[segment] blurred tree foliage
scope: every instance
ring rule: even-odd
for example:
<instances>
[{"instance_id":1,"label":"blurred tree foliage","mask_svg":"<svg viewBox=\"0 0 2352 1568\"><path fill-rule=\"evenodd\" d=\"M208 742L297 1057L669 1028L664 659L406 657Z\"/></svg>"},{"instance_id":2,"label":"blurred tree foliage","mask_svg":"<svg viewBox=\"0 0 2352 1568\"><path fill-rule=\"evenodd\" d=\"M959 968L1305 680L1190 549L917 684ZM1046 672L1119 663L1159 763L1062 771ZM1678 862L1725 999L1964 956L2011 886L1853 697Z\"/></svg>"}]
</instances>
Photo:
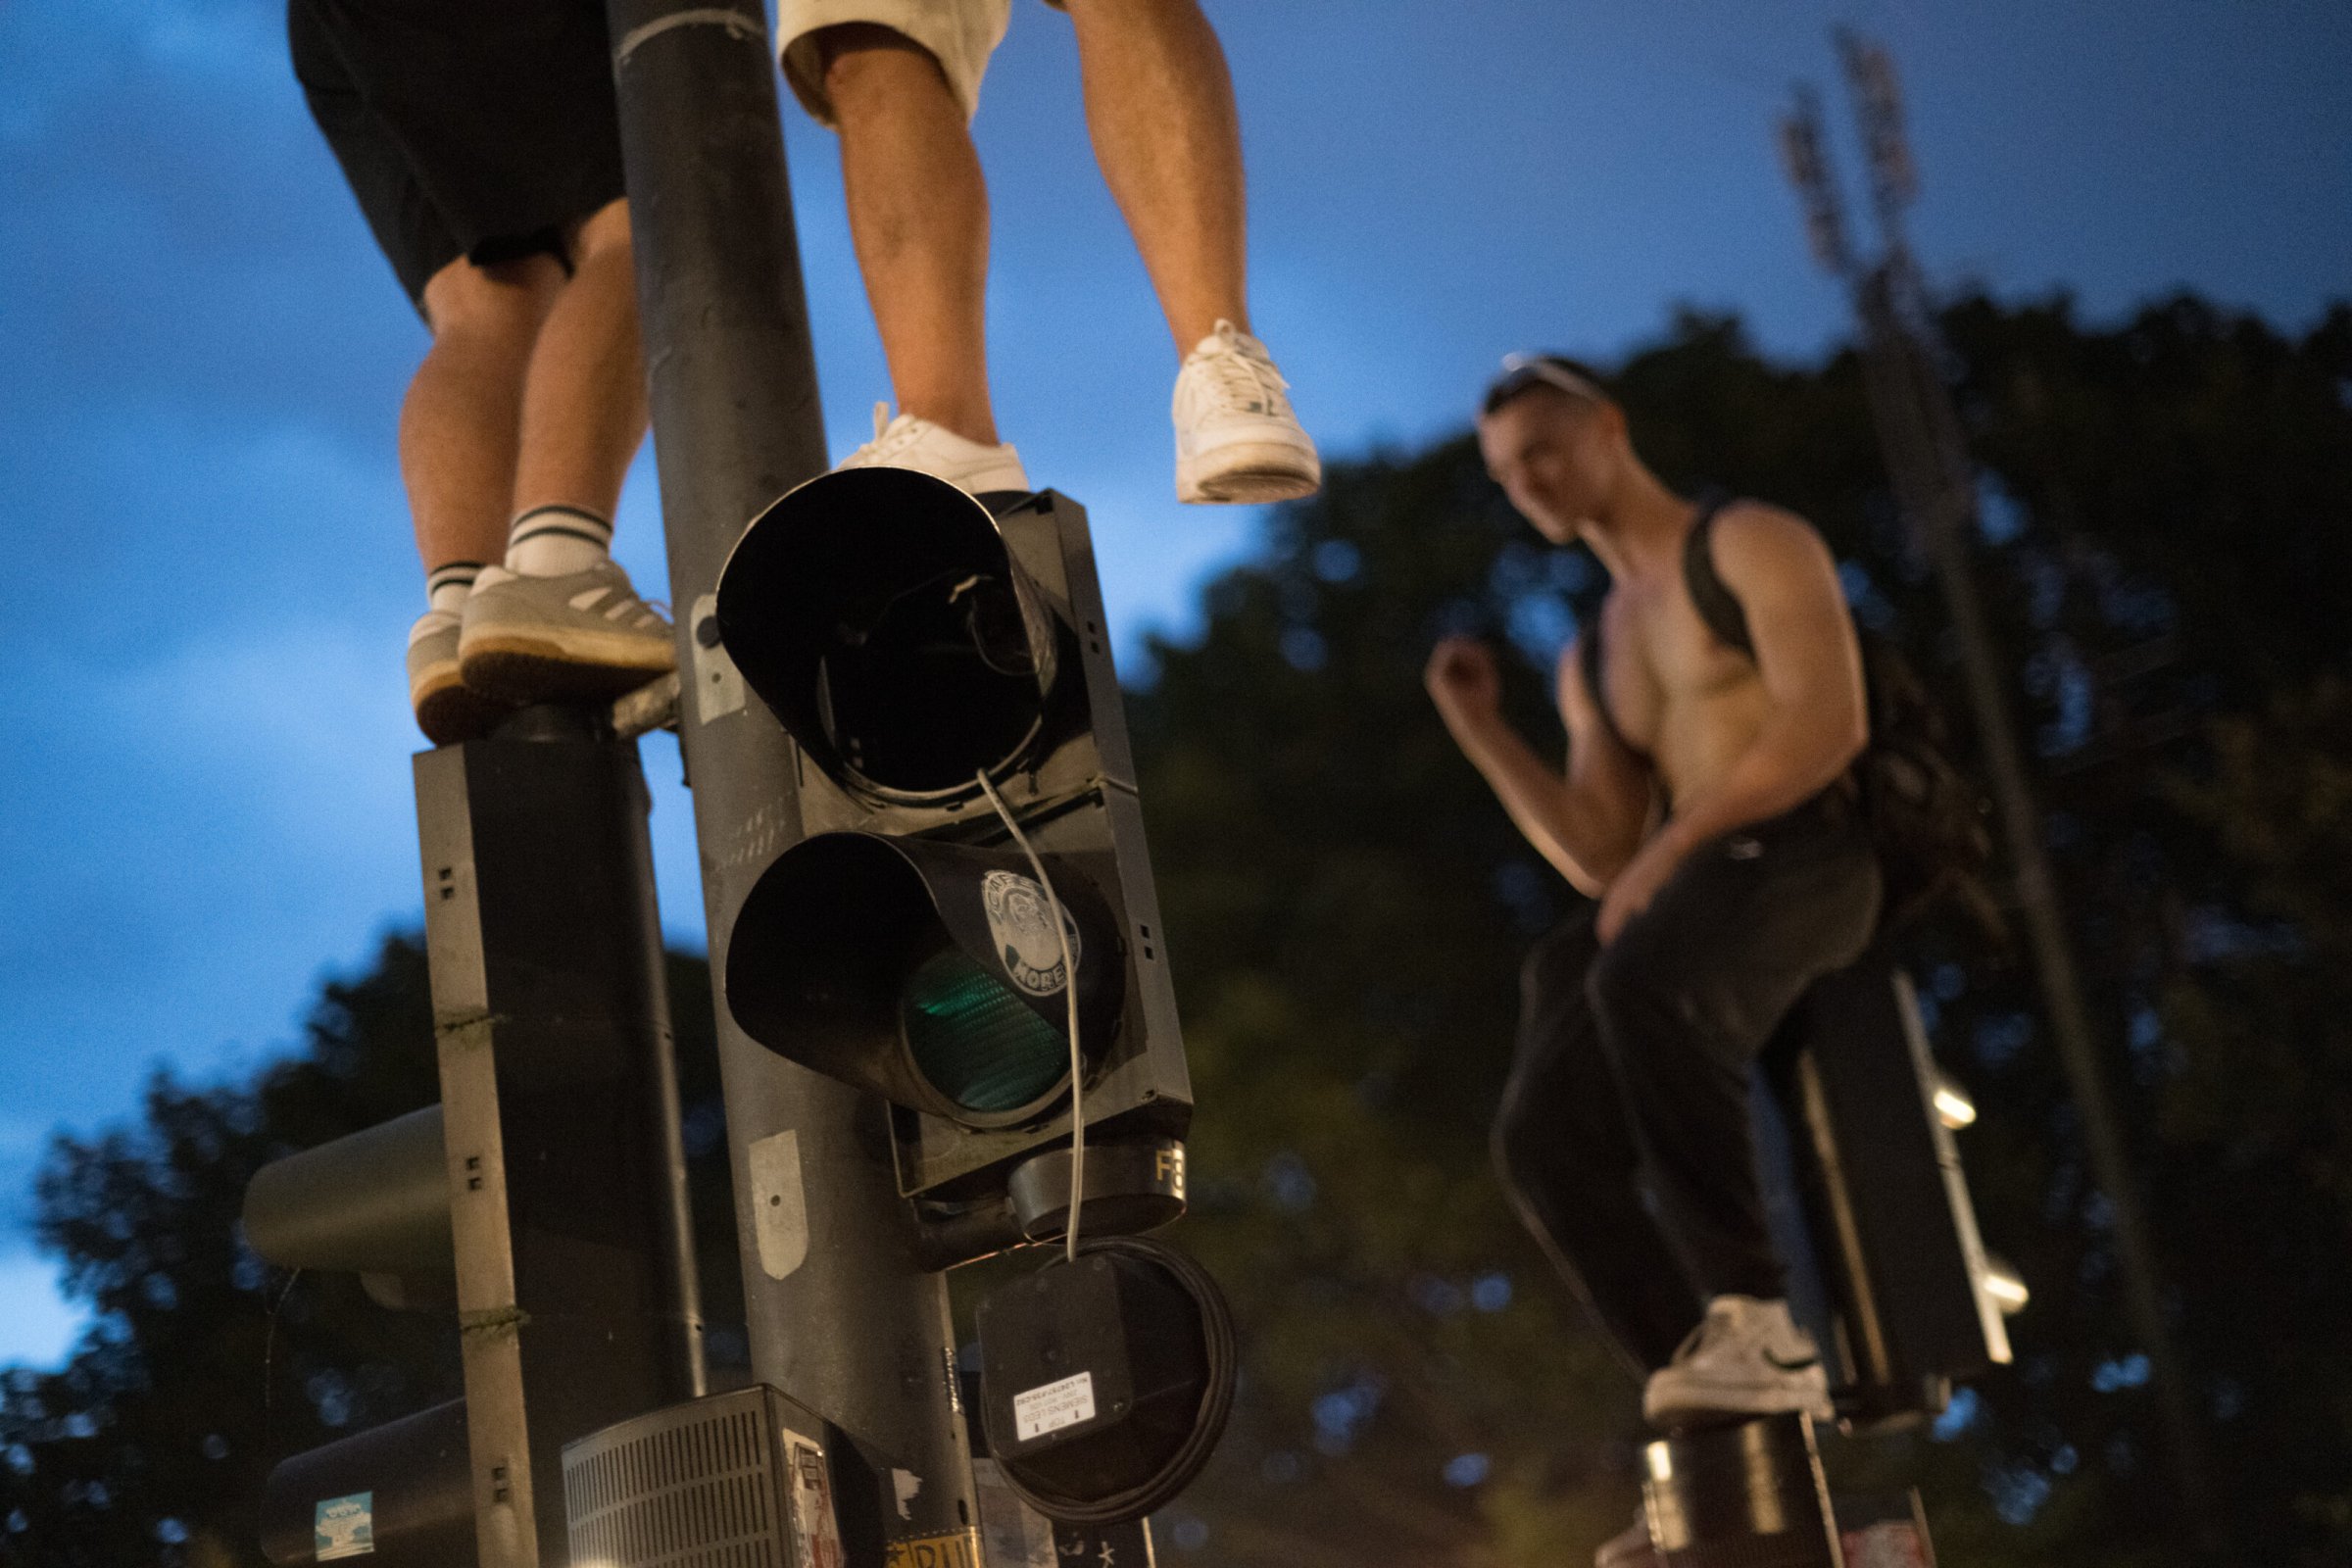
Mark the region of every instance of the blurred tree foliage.
<instances>
[{"instance_id":1,"label":"blurred tree foliage","mask_svg":"<svg viewBox=\"0 0 2352 1568\"><path fill-rule=\"evenodd\" d=\"M1456 442L1335 466L1322 497L1276 514L1263 555L1213 584L1196 641L1162 645L1131 715L1200 1102L1187 1240L1227 1283L1247 1329L1244 1401L1216 1465L1160 1526L1170 1564L1575 1564L1630 1518L1641 1426L1626 1384L1499 1204L1486 1168L1485 1125L1508 1060L1519 952L1573 897L1520 842L1427 710L1418 669L1441 631L1483 630L1521 650L1508 697L1530 731L1559 744L1545 698L1551 658L1602 586L1589 556L1542 547ZM1970 298L1944 314L1955 376L1986 478L1982 559L2084 970L2150 1199L2171 1298L2246 1560L2299 1568L2352 1561L2352 309L2297 338L2186 299L2090 329L2062 301L2017 308ZM450 1396L455 1374L446 1324L377 1312L348 1280L273 1275L238 1247L232 1224L245 1178L259 1162L422 1104L435 1094L419 953L393 940L367 975L328 986L304 1052L239 1088L154 1083L141 1125L57 1145L41 1178L39 1232L98 1319L64 1371L13 1371L0 1386L0 1562L250 1564L254 1500L269 1458ZM1974 1087L1984 1117L1963 1143L1986 1234L2034 1285L2014 1365L1964 1396L1936 1431L1834 1461L1924 1482L1942 1562L1957 1568L2114 1568L2186 1560L2142 1359L2122 1327L2107 1224L2023 964L1930 928L1912 955L1942 1057ZM1830 536L1859 616L1906 642L1931 674L1952 668L1933 588L1888 505L1852 360L1790 368L1759 359L1731 320L1690 316L1619 368L1639 445L1670 481L1721 483L1799 509ZM672 973L712 1304L735 1299L704 977L684 958Z\"/></svg>"}]
</instances>

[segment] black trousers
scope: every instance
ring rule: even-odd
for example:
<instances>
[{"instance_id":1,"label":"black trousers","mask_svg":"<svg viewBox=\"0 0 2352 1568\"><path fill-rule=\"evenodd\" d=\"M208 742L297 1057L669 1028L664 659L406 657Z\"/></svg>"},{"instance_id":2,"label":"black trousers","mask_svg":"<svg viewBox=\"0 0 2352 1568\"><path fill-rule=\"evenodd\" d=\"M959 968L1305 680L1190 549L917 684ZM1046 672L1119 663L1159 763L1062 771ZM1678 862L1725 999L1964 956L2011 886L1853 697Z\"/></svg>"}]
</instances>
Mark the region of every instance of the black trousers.
<instances>
[{"instance_id":1,"label":"black trousers","mask_svg":"<svg viewBox=\"0 0 2352 1568\"><path fill-rule=\"evenodd\" d=\"M1607 949L1600 948L1586 910L1542 938L1523 967L1523 1007L1516 1056L1493 1133L1495 1161L1512 1203L1605 1330L1642 1373L1665 1365L1714 1295L1785 1296L1785 1271L1768 1232L1753 1152L1749 1102L1751 1068L1794 1004L1815 979L1852 963L1869 946L1882 897L1877 862L1856 807L1833 790L1785 814L1700 848Z\"/></svg>"}]
</instances>

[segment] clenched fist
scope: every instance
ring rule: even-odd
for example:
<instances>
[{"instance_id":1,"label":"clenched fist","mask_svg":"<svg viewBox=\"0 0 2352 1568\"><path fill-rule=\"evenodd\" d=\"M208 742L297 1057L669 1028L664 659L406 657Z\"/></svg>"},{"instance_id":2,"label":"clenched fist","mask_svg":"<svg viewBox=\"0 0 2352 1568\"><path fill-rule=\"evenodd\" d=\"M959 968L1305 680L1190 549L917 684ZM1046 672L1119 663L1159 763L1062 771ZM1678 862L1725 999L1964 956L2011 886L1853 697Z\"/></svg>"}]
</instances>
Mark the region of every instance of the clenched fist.
<instances>
[{"instance_id":1,"label":"clenched fist","mask_svg":"<svg viewBox=\"0 0 2352 1568\"><path fill-rule=\"evenodd\" d=\"M1500 678L1493 653L1482 641L1464 635L1443 638L1434 648L1425 671L1425 685L1449 728L1494 718L1499 710Z\"/></svg>"}]
</instances>

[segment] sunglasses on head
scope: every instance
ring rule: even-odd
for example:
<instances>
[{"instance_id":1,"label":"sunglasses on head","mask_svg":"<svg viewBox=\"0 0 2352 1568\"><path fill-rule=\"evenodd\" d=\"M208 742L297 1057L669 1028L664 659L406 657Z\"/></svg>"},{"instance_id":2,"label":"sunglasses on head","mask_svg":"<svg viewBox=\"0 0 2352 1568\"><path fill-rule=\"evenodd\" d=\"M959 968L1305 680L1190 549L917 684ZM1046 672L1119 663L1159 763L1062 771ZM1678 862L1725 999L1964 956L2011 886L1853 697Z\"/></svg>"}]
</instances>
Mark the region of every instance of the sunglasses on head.
<instances>
[{"instance_id":1,"label":"sunglasses on head","mask_svg":"<svg viewBox=\"0 0 2352 1568\"><path fill-rule=\"evenodd\" d=\"M1531 386L1542 383L1582 399L1603 404L1610 401L1606 392L1589 377L1561 363L1556 356L1516 352L1502 358L1502 373L1489 388L1483 407L1490 412Z\"/></svg>"}]
</instances>

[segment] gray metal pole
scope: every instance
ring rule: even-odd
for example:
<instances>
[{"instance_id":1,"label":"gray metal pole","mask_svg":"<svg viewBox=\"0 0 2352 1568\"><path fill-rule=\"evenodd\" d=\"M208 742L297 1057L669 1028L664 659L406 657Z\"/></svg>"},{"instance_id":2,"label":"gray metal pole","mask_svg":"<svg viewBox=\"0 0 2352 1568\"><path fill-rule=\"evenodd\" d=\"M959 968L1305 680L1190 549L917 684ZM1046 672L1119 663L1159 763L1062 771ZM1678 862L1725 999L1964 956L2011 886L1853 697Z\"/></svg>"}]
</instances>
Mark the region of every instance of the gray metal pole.
<instances>
[{"instance_id":1,"label":"gray metal pole","mask_svg":"<svg viewBox=\"0 0 2352 1568\"><path fill-rule=\"evenodd\" d=\"M802 835L795 750L766 710L747 695L710 627L711 593L740 529L774 497L826 466L815 375L779 126L773 57L760 0L609 0L673 603L677 607L683 682L680 727L694 800L714 984L736 912L760 871ZM919 1266L911 1206L899 1198L883 1102L772 1055L734 1026L722 993L716 1010L754 1372L840 1428L833 1449L843 1530L854 1568L927 1561L945 1568L977 1568L976 1508L955 1388L945 1280Z\"/></svg>"}]
</instances>

